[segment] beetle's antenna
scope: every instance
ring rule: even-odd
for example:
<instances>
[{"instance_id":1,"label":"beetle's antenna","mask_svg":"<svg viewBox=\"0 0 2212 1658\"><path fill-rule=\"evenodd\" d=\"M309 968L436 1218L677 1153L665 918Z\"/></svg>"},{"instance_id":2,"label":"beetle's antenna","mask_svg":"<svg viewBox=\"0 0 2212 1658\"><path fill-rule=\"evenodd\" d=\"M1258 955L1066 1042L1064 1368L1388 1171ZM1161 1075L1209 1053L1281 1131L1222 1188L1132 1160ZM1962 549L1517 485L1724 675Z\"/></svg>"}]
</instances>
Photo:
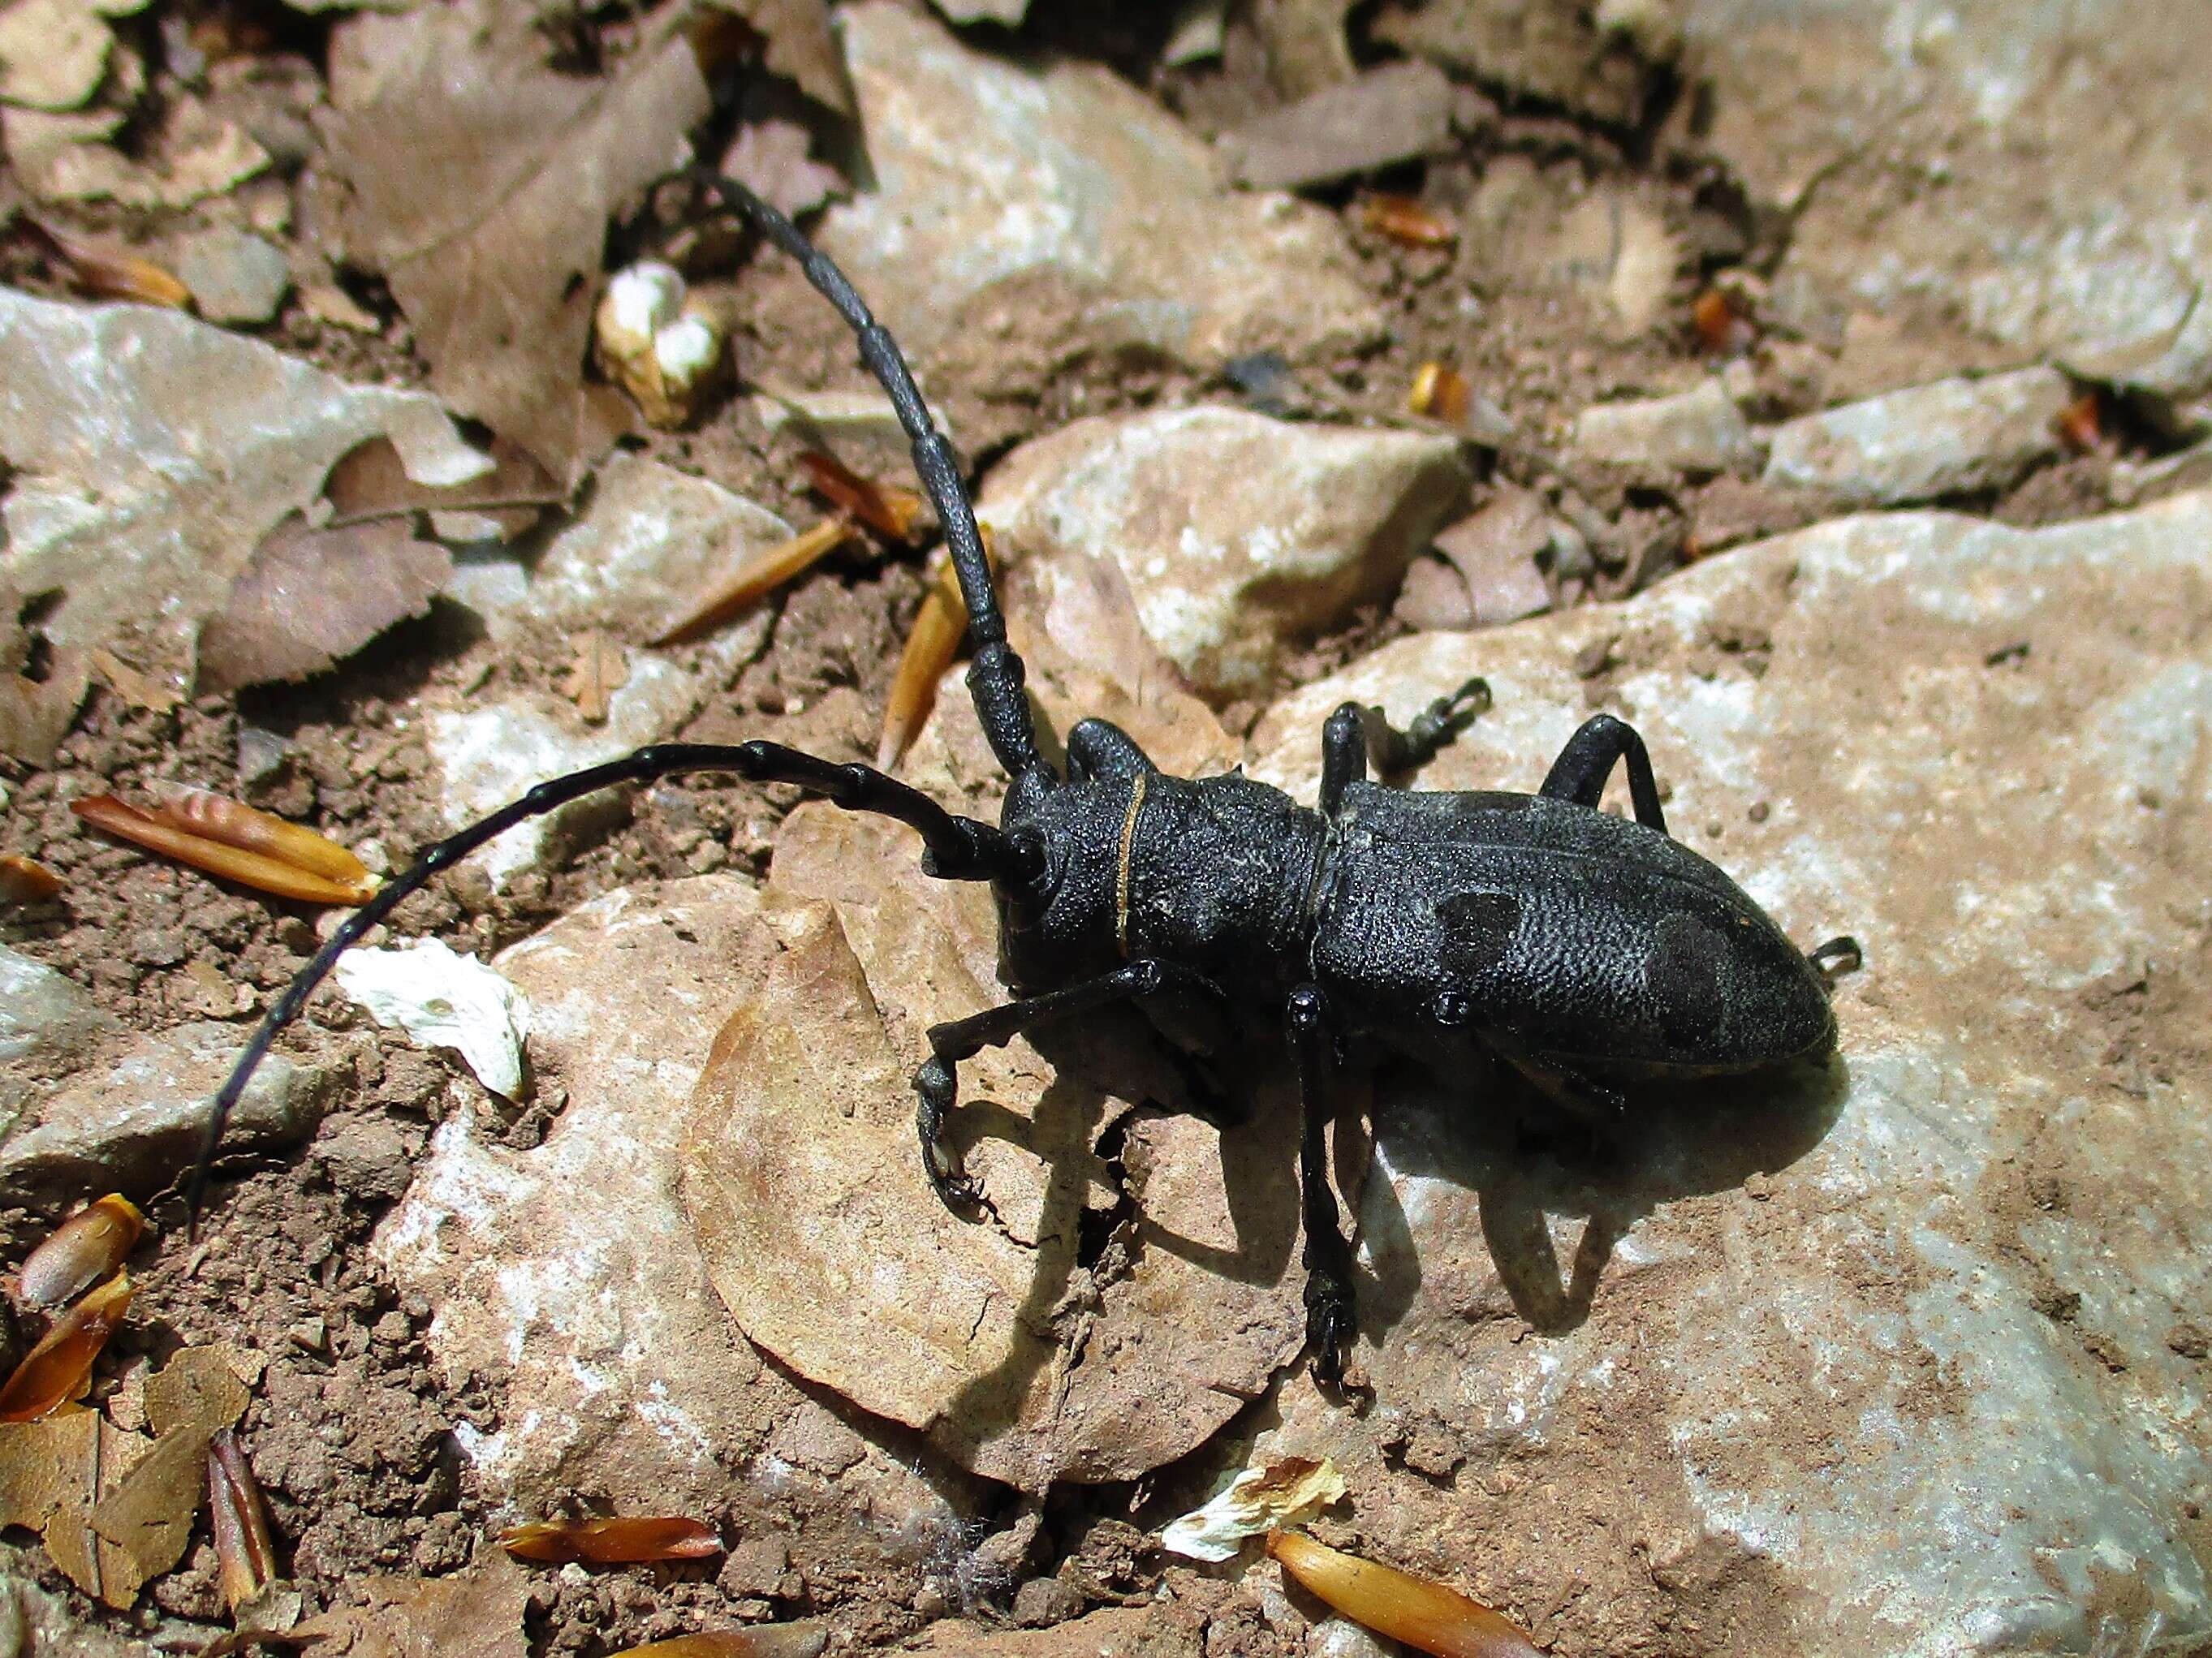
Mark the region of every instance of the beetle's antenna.
<instances>
[{"instance_id":1,"label":"beetle's antenna","mask_svg":"<svg viewBox=\"0 0 2212 1658\"><path fill-rule=\"evenodd\" d=\"M602 788L686 774L721 770L753 780L797 784L846 809L888 816L916 829L923 838L927 872L945 879L1022 879L1034 874L1040 857L1035 846L977 820L953 815L919 790L865 765L835 763L771 743L754 741L734 745L668 744L648 746L622 758L539 784L520 799L431 847L341 924L269 1010L216 1097L185 1189L188 1214L195 1229L215 1153L235 1104L280 1030L293 1019L340 957L434 877L507 829Z\"/></svg>"},{"instance_id":2,"label":"beetle's antenna","mask_svg":"<svg viewBox=\"0 0 2212 1658\"><path fill-rule=\"evenodd\" d=\"M969 498L950 445L936 427L897 345L834 262L805 237L787 216L735 179L702 167L679 175L703 186L757 226L766 238L799 263L805 276L855 332L861 359L886 392L911 443L914 465L939 518L968 610L969 633L977 648L967 677L981 726L1000 765L1011 779L1049 768L1037 748L1032 715L1024 690L1025 666L1009 642Z\"/></svg>"}]
</instances>

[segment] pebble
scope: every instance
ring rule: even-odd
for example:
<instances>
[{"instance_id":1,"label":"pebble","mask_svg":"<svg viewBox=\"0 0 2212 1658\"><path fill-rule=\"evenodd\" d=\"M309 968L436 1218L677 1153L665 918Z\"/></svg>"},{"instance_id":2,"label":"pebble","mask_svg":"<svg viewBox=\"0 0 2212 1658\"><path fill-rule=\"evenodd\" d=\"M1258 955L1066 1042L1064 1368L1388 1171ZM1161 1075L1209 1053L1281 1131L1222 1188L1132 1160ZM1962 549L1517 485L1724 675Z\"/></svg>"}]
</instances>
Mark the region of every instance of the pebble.
<instances>
[{"instance_id":1,"label":"pebble","mask_svg":"<svg viewBox=\"0 0 2212 1658\"><path fill-rule=\"evenodd\" d=\"M2059 452L2057 422L2074 395L2063 374L2039 367L1977 379L1957 377L1882 395L1788 422L1772 430L1763 483L1815 491L1848 506L1898 505L2007 486L2036 462Z\"/></svg>"},{"instance_id":2,"label":"pebble","mask_svg":"<svg viewBox=\"0 0 2212 1658\"><path fill-rule=\"evenodd\" d=\"M195 233L182 242L176 253L176 273L191 291L199 315L210 323L253 325L268 323L276 316L292 282L283 252L264 237L225 227Z\"/></svg>"}]
</instances>

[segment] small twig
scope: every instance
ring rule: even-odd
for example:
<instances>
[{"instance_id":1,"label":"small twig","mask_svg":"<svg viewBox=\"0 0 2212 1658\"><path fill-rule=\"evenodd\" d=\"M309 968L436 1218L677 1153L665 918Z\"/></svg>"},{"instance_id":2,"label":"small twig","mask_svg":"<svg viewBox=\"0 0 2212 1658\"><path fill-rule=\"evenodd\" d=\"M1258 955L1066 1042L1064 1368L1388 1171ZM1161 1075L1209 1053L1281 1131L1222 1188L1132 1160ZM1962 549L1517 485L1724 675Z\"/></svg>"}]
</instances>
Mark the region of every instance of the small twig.
<instances>
[{"instance_id":1,"label":"small twig","mask_svg":"<svg viewBox=\"0 0 2212 1658\"><path fill-rule=\"evenodd\" d=\"M332 518L320 528L330 530L342 529L392 518L423 513L487 513L503 510L559 508L567 506L566 496L541 495L484 497L447 501L417 501L365 509Z\"/></svg>"}]
</instances>

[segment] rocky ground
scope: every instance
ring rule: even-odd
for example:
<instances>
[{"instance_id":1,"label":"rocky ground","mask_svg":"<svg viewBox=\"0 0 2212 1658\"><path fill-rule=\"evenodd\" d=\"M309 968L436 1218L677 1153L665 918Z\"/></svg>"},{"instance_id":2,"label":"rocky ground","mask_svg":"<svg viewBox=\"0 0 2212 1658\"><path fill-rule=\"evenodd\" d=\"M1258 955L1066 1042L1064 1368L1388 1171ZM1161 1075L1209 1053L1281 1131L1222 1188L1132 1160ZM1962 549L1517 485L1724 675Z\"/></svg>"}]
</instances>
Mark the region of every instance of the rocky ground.
<instances>
[{"instance_id":1,"label":"rocky ground","mask_svg":"<svg viewBox=\"0 0 2212 1658\"><path fill-rule=\"evenodd\" d=\"M0 9L0 545L4 845L63 878L59 898L0 909L0 1218L13 1261L80 1200L118 1188L149 1205L133 1308L94 1375L87 1491L65 1491L52 1426L0 1428L0 1508L17 1650L191 1650L229 1626L204 1521L140 1590L95 1503L165 1425L162 1376L224 1354L289 1582L346 1650L597 1654L707 1627L801 1625L782 1650L1362 1655L1381 1649L1256 1554L1207 1565L1162 1552L1158 1531L1253 1463L1327 1455L1348 1481L1319 1534L1479 1595L1556 1654L2179 1654L2212 1648L2206 1025L2212 821L2211 19L2120 5L1293 0L1130 8L884 0L637 11L15 1ZM915 1163L908 1082L927 1025L1000 999L988 895L923 878L903 830L715 779L656 785L514 832L404 906L386 946L430 936L495 967L505 987L465 1047L382 1026L359 979L321 993L246 1102L197 1240L171 1187L247 1023L311 953L328 914L215 882L88 832L69 802L196 783L319 828L379 867L549 776L657 739L768 737L839 759L872 759L896 660L932 578L912 549L866 541L690 643L650 642L734 561L817 522L801 450L903 482L896 433L838 323L799 276L647 183L688 155L720 161L805 219L902 342L969 465L1048 730L1103 714L1176 772L1246 769L1310 801L1324 715L1349 696L1406 716L1479 671L1496 701L1417 786L1532 789L1579 721L1609 708L1644 732L1677 837L1724 866L1801 941L1854 932L1867 963L1838 988L1841 1055L1825 1072L1643 1099L1613 1145L1562 1137L1500 1077L1440 1078L1378 1057L1339 1125L1334 1163L1358 1233L1360 1407L1328 1403L1304 1375L1292 1096L1272 1038L1242 1063L1250 1114L1223 1130L1187 1115L1179 1071L1133 1017L1042 1033L963 1066L961 1137L994 1201L981 1225L946 1217ZM674 261L735 367L650 426L591 331L607 274L645 254ZM720 1528L720 1558L640 1569L516 1566L489 1533L548 1514L678 1512ZM1002 785L955 677L898 770L959 809L991 813Z\"/></svg>"}]
</instances>

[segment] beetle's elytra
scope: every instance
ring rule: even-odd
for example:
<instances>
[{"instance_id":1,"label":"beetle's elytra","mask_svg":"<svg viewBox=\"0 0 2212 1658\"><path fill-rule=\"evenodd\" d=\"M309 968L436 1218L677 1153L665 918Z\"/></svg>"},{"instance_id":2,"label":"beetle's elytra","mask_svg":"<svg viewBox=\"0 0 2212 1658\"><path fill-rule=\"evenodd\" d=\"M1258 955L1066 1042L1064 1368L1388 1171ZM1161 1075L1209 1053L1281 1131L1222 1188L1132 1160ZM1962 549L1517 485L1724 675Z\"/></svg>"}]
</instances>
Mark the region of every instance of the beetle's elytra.
<instances>
[{"instance_id":1,"label":"beetle's elytra","mask_svg":"<svg viewBox=\"0 0 2212 1658\"><path fill-rule=\"evenodd\" d=\"M1326 1177L1323 1139L1342 1039L1357 1031L1427 1053L1480 1045L1573 1114L1601 1115L1620 1108L1619 1083L1642 1078L1745 1072L1830 1054L1836 1036L1823 966L1857 957L1849 938L1804 955L1723 871L1669 838L1647 752L1630 726L1601 714L1577 731L1535 794L1410 793L1369 779L1418 767L1488 704L1488 688L1475 679L1399 732L1376 710L1346 703L1324 722L1318 808L1237 774L1193 780L1162 774L1127 734L1091 719L1067 733L1066 775L1043 758L960 472L893 342L837 270L783 216L731 180L708 177L705 184L791 257L856 332L860 355L896 406L963 587L975 653L967 677L981 725L1010 783L999 826L949 813L918 791L868 766L834 763L772 744L661 744L550 782L427 851L346 921L273 1005L216 1098L190 1191L196 1209L227 1117L271 1042L342 954L434 875L515 823L605 786L717 770L803 787L849 810L884 814L918 831L930 875L992 884L1001 923L1000 973L1015 999L928 1032L932 1052L915 1073L922 1168L950 1208L971 1212L979 1194L945 1137L959 1061L1043 1022L1121 1000L1171 1014L1177 1032L1230 1031L1263 1014L1282 1021L1299 1072L1308 1343L1317 1376L1334 1388L1351 1327L1349 1251ZM1635 821L1596 809L1615 762L1626 766Z\"/></svg>"}]
</instances>

